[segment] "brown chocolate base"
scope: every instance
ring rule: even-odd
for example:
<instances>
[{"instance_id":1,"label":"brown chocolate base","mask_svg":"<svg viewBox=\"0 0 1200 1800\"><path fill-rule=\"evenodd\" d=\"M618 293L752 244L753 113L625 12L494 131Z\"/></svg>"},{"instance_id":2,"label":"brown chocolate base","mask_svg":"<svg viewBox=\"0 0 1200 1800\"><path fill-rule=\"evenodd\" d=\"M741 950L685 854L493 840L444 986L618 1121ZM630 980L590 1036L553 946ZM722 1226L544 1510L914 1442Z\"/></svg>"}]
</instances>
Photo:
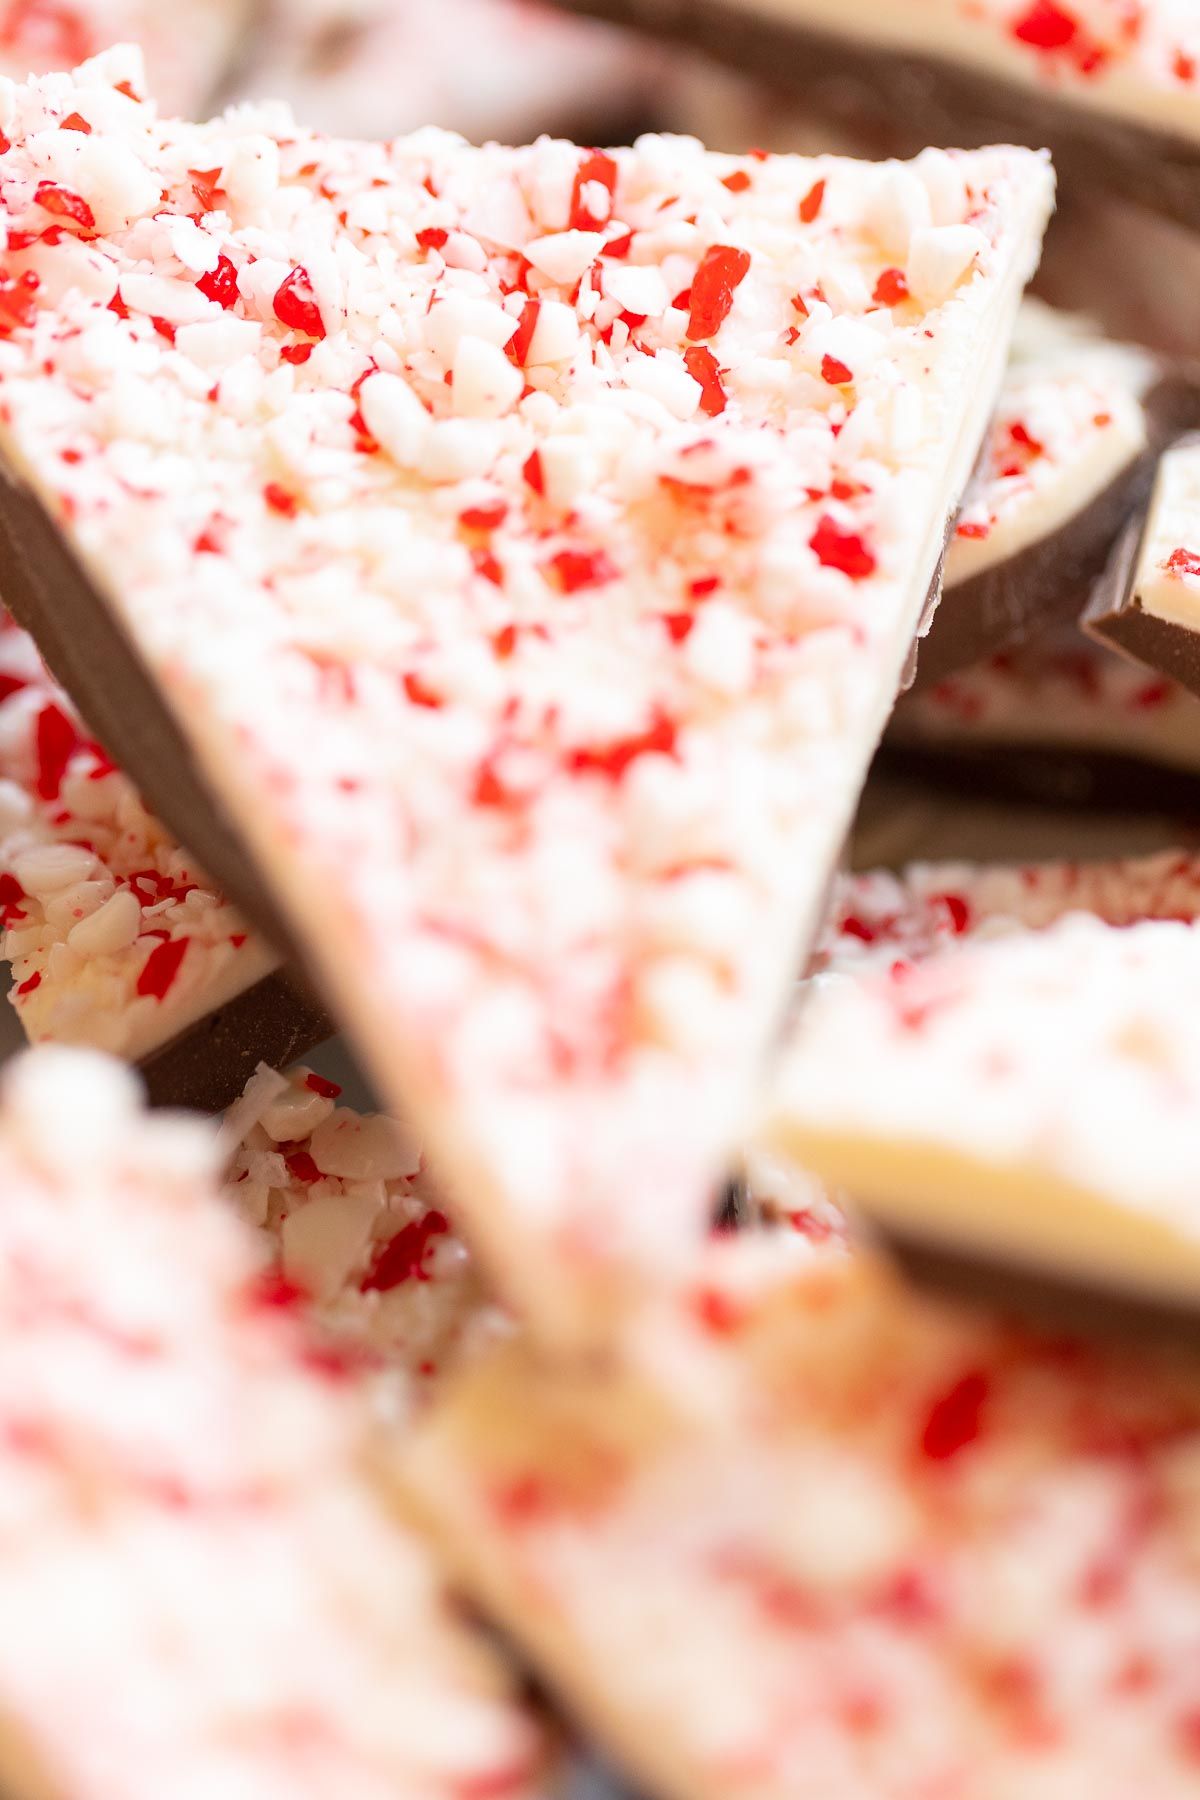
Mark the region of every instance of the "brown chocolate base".
<instances>
[{"instance_id":1,"label":"brown chocolate base","mask_svg":"<svg viewBox=\"0 0 1200 1800\"><path fill-rule=\"evenodd\" d=\"M940 57L934 47L924 57L851 40L809 25L761 15L753 5L731 0L557 0L564 9L651 32L703 52L800 100L807 116L829 118L891 154L910 155L931 143L967 147L1014 141L1050 149L1065 184L1106 189L1190 226L1200 226L1200 143L1125 122L1054 93L979 73Z\"/></svg>"},{"instance_id":2,"label":"brown chocolate base","mask_svg":"<svg viewBox=\"0 0 1200 1800\"><path fill-rule=\"evenodd\" d=\"M237 1099L260 1062L283 1070L332 1036L335 1026L292 971L282 970L270 974L142 1060L140 1067L151 1105L187 1108L206 1113L217 1113Z\"/></svg>"},{"instance_id":3,"label":"brown chocolate base","mask_svg":"<svg viewBox=\"0 0 1200 1800\"><path fill-rule=\"evenodd\" d=\"M205 783L191 751L158 688L109 606L39 500L0 466L0 599L35 640L54 674L110 754L131 775L150 809L165 823L281 954L298 963L289 930L270 890Z\"/></svg>"},{"instance_id":4,"label":"brown chocolate base","mask_svg":"<svg viewBox=\"0 0 1200 1800\"><path fill-rule=\"evenodd\" d=\"M985 798L1057 811L1072 810L1096 814L1173 816L1190 829L1200 822L1200 756L1196 772L1116 752L1066 749L1050 743L1013 745L1005 741L958 743L935 740L920 743L886 739L874 766L884 776L913 781L956 798Z\"/></svg>"},{"instance_id":5,"label":"brown chocolate base","mask_svg":"<svg viewBox=\"0 0 1200 1800\"><path fill-rule=\"evenodd\" d=\"M1134 586L1145 524L1140 519L1128 528L1081 620L1083 630L1095 640L1172 679L1200 697L1200 632L1145 612L1135 596Z\"/></svg>"},{"instance_id":6,"label":"brown chocolate base","mask_svg":"<svg viewBox=\"0 0 1200 1800\"><path fill-rule=\"evenodd\" d=\"M1056 1269L990 1260L985 1252L962 1251L887 1233L882 1243L913 1283L949 1299L997 1310L1005 1316L1027 1321L1036 1328L1091 1337L1145 1340L1200 1353L1200 1297L1195 1304L1177 1296L1156 1294L1150 1289L1120 1287L1117 1283Z\"/></svg>"}]
</instances>

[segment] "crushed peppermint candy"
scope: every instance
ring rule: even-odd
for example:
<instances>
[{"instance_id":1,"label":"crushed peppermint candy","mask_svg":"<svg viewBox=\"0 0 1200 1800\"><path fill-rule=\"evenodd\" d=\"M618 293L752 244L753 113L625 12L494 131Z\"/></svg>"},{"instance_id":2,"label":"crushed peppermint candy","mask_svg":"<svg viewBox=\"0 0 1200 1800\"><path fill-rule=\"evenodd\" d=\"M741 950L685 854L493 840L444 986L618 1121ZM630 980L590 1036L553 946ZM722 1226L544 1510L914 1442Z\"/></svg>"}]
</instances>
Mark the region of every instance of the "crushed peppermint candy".
<instances>
[{"instance_id":1,"label":"crushed peppermint candy","mask_svg":"<svg viewBox=\"0 0 1200 1800\"><path fill-rule=\"evenodd\" d=\"M654 1266L697 1236L792 970L797 934L811 921L926 598L944 522L966 481L1051 199L1045 160L1026 151L928 152L908 168L769 157L743 192L724 185L736 162L684 139L650 137L604 156L559 142L476 150L439 131L377 145L319 140L271 110L240 109L204 127L162 120L118 91L119 57L1 95L0 209L9 228L8 278L38 273L32 316L0 339L0 428L5 448L85 554L193 741L209 780L270 874L392 1102L422 1124L502 1289L566 1333L585 1331L623 1271ZM93 208L96 232L48 228L34 195L51 174ZM712 352L726 403L718 414L685 358L697 346ZM913 297L894 312L871 299L881 272L906 267ZM198 286L226 257L238 270L232 309ZM845 388L820 377L827 354L854 372ZM484 531L461 520L500 501L505 513ZM48 129L76 112L94 125L90 135ZM802 224L797 208L820 180L820 212ZM283 485L296 511L271 504L268 484Z\"/></svg>"},{"instance_id":2,"label":"crushed peppermint candy","mask_svg":"<svg viewBox=\"0 0 1200 1800\"><path fill-rule=\"evenodd\" d=\"M640 1789L748 1800L904 1800L1191 1794L1200 1778L1196 1669L1200 1661L1200 1384L1192 1356L1126 1341L1088 1343L952 1308L905 1289L875 1261L810 1250L784 1262L750 1243L717 1246L700 1284L682 1284L641 1328L648 1360L619 1374L548 1369L519 1344L472 1370L417 1436L407 1481L468 1588L628 1765Z\"/></svg>"},{"instance_id":3,"label":"crushed peppermint candy","mask_svg":"<svg viewBox=\"0 0 1200 1800\"><path fill-rule=\"evenodd\" d=\"M85 1045L138 1061L275 970L278 959L144 805L130 781L89 736L66 696L44 666L31 640L7 614L0 614L0 954L13 965L12 1003L30 1040Z\"/></svg>"},{"instance_id":4,"label":"crushed peppermint candy","mask_svg":"<svg viewBox=\"0 0 1200 1800\"><path fill-rule=\"evenodd\" d=\"M0 1709L22 1752L7 1781L11 1793L69 1793L73 1800L149 1800L180 1793L378 1800L384 1795L509 1797L540 1791L540 1736L490 1649L454 1613L424 1541L397 1520L393 1497L370 1465L371 1411L260 1268L251 1240L218 1197L215 1139L201 1123L142 1111L127 1073L91 1052L37 1049L8 1070L0 1103L0 1363L0 1606L7 1628L0 1643Z\"/></svg>"},{"instance_id":5,"label":"crushed peppermint candy","mask_svg":"<svg viewBox=\"0 0 1200 1800\"><path fill-rule=\"evenodd\" d=\"M411 1133L383 1115L365 1115L339 1104L340 1089L303 1066L284 1076L262 1067L226 1117L226 1134L237 1141L225 1178L226 1193L240 1214L261 1233L270 1266L332 1342L355 1354L388 1417L403 1417L449 1369L512 1329L500 1308L490 1300L468 1250L453 1228Z\"/></svg>"}]
</instances>

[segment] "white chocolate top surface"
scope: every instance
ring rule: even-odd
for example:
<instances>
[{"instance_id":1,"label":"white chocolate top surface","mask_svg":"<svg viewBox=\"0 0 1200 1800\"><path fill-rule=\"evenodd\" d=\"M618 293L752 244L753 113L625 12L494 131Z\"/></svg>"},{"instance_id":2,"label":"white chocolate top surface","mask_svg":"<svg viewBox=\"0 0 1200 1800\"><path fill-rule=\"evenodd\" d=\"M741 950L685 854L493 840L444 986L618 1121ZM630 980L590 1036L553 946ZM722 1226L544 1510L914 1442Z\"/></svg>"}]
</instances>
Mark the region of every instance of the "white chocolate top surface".
<instances>
[{"instance_id":1,"label":"white chocolate top surface","mask_svg":"<svg viewBox=\"0 0 1200 1800\"><path fill-rule=\"evenodd\" d=\"M1050 198L1046 166L1026 151L930 152L911 168L709 157L693 141L650 138L610 158L562 144L476 151L439 132L374 147L309 139L278 114L241 112L204 128L166 124L113 88L120 63L6 94L0 197L42 284L0 354L5 446L65 522L161 680L213 783L268 868L387 1094L420 1125L511 1293L576 1319L568 1287L545 1272L655 1262L700 1224L893 693L939 552L942 527L972 461ZM91 136L58 129L64 110L94 117Z\"/></svg>"},{"instance_id":2,"label":"white chocolate top surface","mask_svg":"<svg viewBox=\"0 0 1200 1800\"><path fill-rule=\"evenodd\" d=\"M29 1039L90 1046L137 1062L274 970L279 960L142 803L133 785L89 738L71 703L40 659L31 640L7 614L0 616L0 950L13 967L11 999Z\"/></svg>"},{"instance_id":3,"label":"white chocolate top surface","mask_svg":"<svg viewBox=\"0 0 1200 1800\"><path fill-rule=\"evenodd\" d=\"M1200 1158L1195 1131L1200 1035L1192 1000L1200 970L1200 926L1154 921L1120 929L1078 916L1043 932L972 945L917 966L901 961L876 979L830 980L804 1010L771 1107L781 1140L815 1172L845 1188L879 1217L939 1238L1193 1300L1200 1285L1200 1217L1195 1204Z\"/></svg>"},{"instance_id":4,"label":"white chocolate top surface","mask_svg":"<svg viewBox=\"0 0 1200 1800\"><path fill-rule=\"evenodd\" d=\"M1022 311L1014 349L983 461L966 495L947 556L945 584L953 605L953 588L1053 535L1092 503L1147 449L1147 422L1142 400L1160 368L1154 357L1133 347L1104 342L1081 321L1028 300Z\"/></svg>"},{"instance_id":5,"label":"white chocolate top surface","mask_svg":"<svg viewBox=\"0 0 1200 1800\"><path fill-rule=\"evenodd\" d=\"M1200 140L1200 23L1193 0L945 0L845 0L832 10L827 0L747 0L753 10L868 43L874 48L911 52L962 65L976 73L994 76L1091 110L1187 139Z\"/></svg>"},{"instance_id":6,"label":"white chocolate top surface","mask_svg":"<svg viewBox=\"0 0 1200 1800\"><path fill-rule=\"evenodd\" d=\"M451 1617L425 1547L392 1517L367 1470L366 1421L354 1390L300 1333L217 1191L215 1141L200 1124L141 1112L124 1072L90 1053L39 1050L8 1073L0 1110L0 1607L0 1760L6 1794L70 1794L73 1800L206 1800L215 1795L271 1800L393 1800L397 1794L452 1800L474 1791L516 1796L535 1785L537 1741L487 1654Z\"/></svg>"},{"instance_id":7,"label":"white chocolate top surface","mask_svg":"<svg viewBox=\"0 0 1200 1800\"><path fill-rule=\"evenodd\" d=\"M665 1301L642 1343L648 1359L623 1381L553 1371L512 1349L467 1378L417 1443L409 1480L471 1592L499 1614L610 1749L618 1749L647 1789L702 1800L1023 1800L1061 1795L1115 1800L1143 1789L1159 1800L1187 1800L1200 1770L1193 1670L1200 1647L1200 1392L1193 1364L1130 1348L1077 1345L937 1306L895 1288L871 1260L802 1252L785 1260L774 1243L717 1246L704 1273Z\"/></svg>"},{"instance_id":8,"label":"white chocolate top surface","mask_svg":"<svg viewBox=\"0 0 1200 1800\"><path fill-rule=\"evenodd\" d=\"M1155 486L1133 577L1132 596L1144 612L1189 630L1200 630L1200 436L1182 440L1164 455L1159 464Z\"/></svg>"}]
</instances>

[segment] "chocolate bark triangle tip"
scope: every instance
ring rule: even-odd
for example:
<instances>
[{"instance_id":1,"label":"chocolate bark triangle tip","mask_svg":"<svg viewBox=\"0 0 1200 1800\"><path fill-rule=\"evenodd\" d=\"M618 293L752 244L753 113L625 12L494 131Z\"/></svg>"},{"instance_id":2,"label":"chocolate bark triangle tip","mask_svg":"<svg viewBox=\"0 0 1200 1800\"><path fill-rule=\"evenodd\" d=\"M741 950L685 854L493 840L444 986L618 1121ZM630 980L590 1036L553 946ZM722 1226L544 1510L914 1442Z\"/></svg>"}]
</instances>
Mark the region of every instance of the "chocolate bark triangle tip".
<instances>
[{"instance_id":1,"label":"chocolate bark triangle tip","mask_svg":"<svg viewBox=\"0 0 1200 1800\"><path fill-rule=\"evenodd\" d=\"M436 130L382 145L325 140L248 108L205 126L150 120L96 62L68 81L14 89L0 171L15 319L0 349L0 450L81 565L102 669L120 641L157 692L159 733L122 752L135 781L181 747L248 853L251 889L272 902L385 1099L416 1124L500 1290L549 1334L573 1341L606 1330L614 1310L701 1237L900 678L1002 375L1013 320L1053 199L1047 160L1024 150L929 152L911 167L783 157L749 163L664 136L605 152L555 142L477 149ZM93 125L90 134L56 131L64 106ZM179 804L146 786L185 840Z\"/></svg>"}]
</instances>

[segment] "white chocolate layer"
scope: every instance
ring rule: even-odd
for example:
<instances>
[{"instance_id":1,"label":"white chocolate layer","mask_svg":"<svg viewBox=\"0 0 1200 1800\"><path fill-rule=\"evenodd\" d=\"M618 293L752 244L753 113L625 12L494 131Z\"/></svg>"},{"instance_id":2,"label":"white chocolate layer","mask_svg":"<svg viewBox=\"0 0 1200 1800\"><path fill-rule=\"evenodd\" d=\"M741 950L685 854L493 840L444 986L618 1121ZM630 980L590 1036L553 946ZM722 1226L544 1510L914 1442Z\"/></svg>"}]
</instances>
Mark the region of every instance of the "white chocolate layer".
<instances>
[{"instance_id":1,"label":"white chocolate layer","mask_svg":"<svg viewBox=\"0 0 1200 1800\"><path fill-rule=\"evenodd\" d=\"M622 1378L545 1367L516 1347L470 1375L417 1439L409 1481L467 1589L500 1619L586 1724L650 1791L678 1800L1046 1800L1053 1796L1187 1800L1200 1768L1193 1672L1200 1645L1200 1391L1193 1362L1131 1347L1076 1346L929 1303L899 1289L869 1260L807 1253L783 1260L775 1245L726 1245L640 1329L646 1360Z\"/></svg>"},{"instance_id":2,"label":"white chocolate layer","mask_svg":"<svg viewBox=\"0 0 1200 1800\"><path fill-rule=\"evenodd\" d=\"M26 321L0 347L5 451L63 523L160 681L213 786L272 879L390 1102L420 1124L464 1220L507 1294L565 1333L578 1333L631 1274L684 1254L700 1232L894 692L1000 377L1011 325L1051 201L1047 166L1027 151L929 152L913 167L710 156L691 140L649 138L610 157L555 143L475 151L439 132L377 146L320 141L265 113L240 112L206 127L164 125L112 93L113 66L7 94L0 193L43 281ZM103 235L45 232L43 169L54 165L53 218L87 209ZM56 122L65 107L94 114L98 130L66 152ZM937 195L940 223L912 227L912 194Z\"/></svg>"},{"instance_id":3,"label":"white chocolate layer","mask_svg":"<svg viewBox=\"0 0 1200 1800\"><path fill-rule=\"evenodd\" d=\"M1075 917L1048 931L969 947L916 968L904 962L878 979L834 980L805 1008L779 1081L769 1134L814 1173L851 1193L868 1214L921 1237L1193 1303L1200 1292L1200 1150L1193 1125L1200 1092L1200 1026L1192 1000L1200 970L1200 926L1155 921L1118 928Z\"/></svg>"},{"instance_id":4,"label":"white chocolate layer","mask_svg":"<svg viewBox=\"0 0 1200 1800\"><path fill-rule=\"evenodd\" d=\"M898 743L1035 747L1126 755L1183 771L1200 771L1200 702L1180 684L1148 672L1074 632L1019 647L945 679L928 690L903 697L889 726L889 738Z\"/></svg>"},{"instance_id":5,"label":"white chocolate layer","mask_svg":"<svg viewBox=\"0 0 1200 1800\"><path fill-rule=\"evenodd\" d=\"M159 1800L242 1795L260 1800L380 1800L400 1794L454 1800L473 1792L517 1797L536 1786L539 1742L488 1651L453 1618L425 1545L396 1520L370 1468L369 1421L359 1396L296 1327L273 1283L263 1283L252 1243L217 1196L215 1139L200 1123L142 1112L127 1074L93 1053L38 1050L8 1072L0 1107L0 1607L0 1773L12 1800Z\"/></svg>"},{"instance_id":6,"label":"white chocolate layer","mask_svg":"<svg viewBox=\"0 0 1200 1800\"><path fill-rule=\"evenodd\" d=\"M945 581L951 605L954 588L1049 538L1092 504L1147 449L1148 427L1142 401L1160 368L1154 357L1133 347L1104 342L1083 322L1028 301L1022 310L1014 348L983 461L967 493L947 556Z\"/></svg>"}]
</instances>

